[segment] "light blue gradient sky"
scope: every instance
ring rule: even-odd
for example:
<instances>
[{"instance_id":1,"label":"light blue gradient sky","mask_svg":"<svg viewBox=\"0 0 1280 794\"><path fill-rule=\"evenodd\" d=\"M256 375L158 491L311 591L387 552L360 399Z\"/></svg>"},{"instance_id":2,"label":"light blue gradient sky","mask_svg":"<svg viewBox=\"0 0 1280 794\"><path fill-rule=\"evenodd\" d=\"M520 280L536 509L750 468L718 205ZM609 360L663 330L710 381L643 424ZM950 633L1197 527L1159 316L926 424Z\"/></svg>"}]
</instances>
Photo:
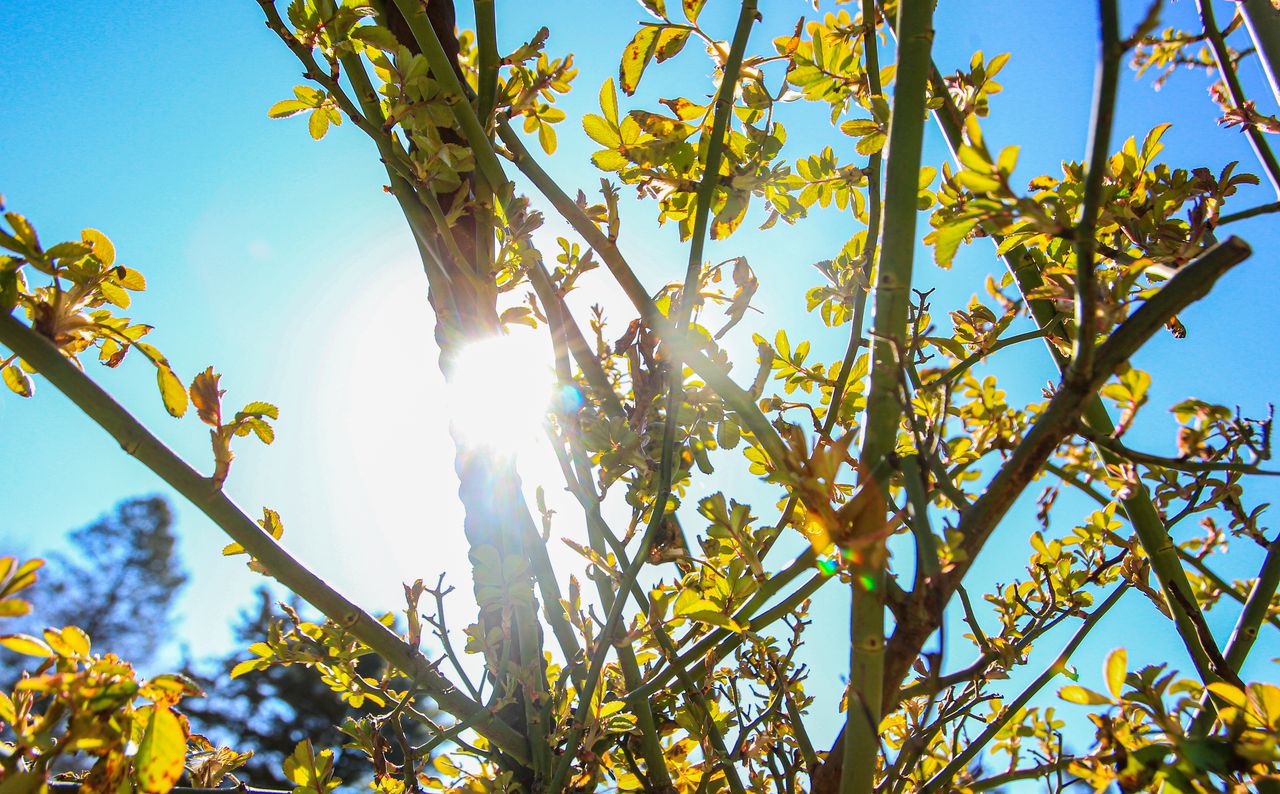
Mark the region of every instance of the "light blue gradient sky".
<instances>
[{"instance_id":1,"label":"light blue gradient sky","mask_svg":"<svg viewBox=\"0 0 1280 794\"><path fill-rule=\"evenodd\" d=\"M264 26L255 1L88 3L73 1L0 5L4 114L0 129L0 185L9 207L30 217L46 242L77 237L81 227L98 227L113 238L122 261L145 272L150 285L129 313L158 327L153 339L186 378L211 363L224 374L229 403L269 399L283 409L274 447L242 443L227 489L252 514L264 504L281 511L289 547L369 609L396 609L402 581L446 573L464 595L469 589L451 459L423 276L371 145L348 124L313 144L300 121L269 121L265 110L300 81L300 66ZM1093 3L1035 0L942 2L934 57L945 72L964 66L974 50L1014 52L984 130L991 145L1022 144L1019 183L1084 155L1094 56ZM43 382L34 401L0 396L1 552L39 553L125 496L167 490ZM1163 408L1189 395L1235 405L1257 416L1276 395L1276 224L1267 217L1233 227L1260 252L1185 316L1187 340L1160 335L1135 363L1156 373L1152 402L1130 440L1156 452L1172 450L1173 423ZM618 55L643 13L635 2L555 0L541 4L498 2L501 49L510 50L544 24L551 28L550 53L576 52L580 73L550 170L567 185L592 190L599 180L586 157L594 148L573 119L594 109L598 86L616 71ZM812 334L815 359L834 361L843 351L845 330L828 331L804 312L803 291L820 279L810 263L833 256L853 229L849 217L821 212L809 221L763 234L750 227L709 249L714 260L746 253L763 284L754 314L727 339L744 372L753 372L751 334L786 327L793 340ZM1115 141L1172 119L1163 159L1174 165L1219 167L1234 159L1257 171L1242 135L1216 127L1206 75L1179 75L1159 94L1124 73ZM226 541L199 513L175 496L184 557L195 574L180 603L182 640L197 655L225 651L227 624L260 579L217 553ZM1127 597L1076 658L1090 674L1109 647L1126 643L1133 664L1167 661L1187 667L1171 627L1136 593ZM163 413L148 366L133 359L113 373L90 364L89 371L173 447L199 465L209 460L207 435L194 418L175 423ZM845 595L830 588L816 601L812 686L829 718L814 740L833 732L847 644ZM651 206L627 201L621 244L653 290L684 271L673 227L657 228ZM964 248L955 269L940 273L924 255L917 264L919 286L936 288L936 316L980 290L984 274L998 271L989 245ZM1053 373L1045 351L1029 344L992 362L1013 402L1034 400ZM1007 580L1021 570L1034 520L1026 504L1009 519L977 572L986 581ZM692 46L680 59L645 76L645 97L704 91L710 63ZM830 141L842 157L856 159L850 140L827 131L824 110L791 106L787 123L793 153L810 153ZM543 482L560 508L555 534L581 536L576 509L561 497L545 452L524 461L529 485ZM751 51L760 52L811 6L797 0L768 0ZM618 335L632 314L598 273L577 305L602 302ZM735 11L731 2L712 0L702 20L727 38ZM1251 62L1244 78L1263 113L1276 110ZM1247 674L1275 681L1266 642L1256 651ZM1082 503L1063 497L1054 527L1065 530ZM1243 191L1234 210L1275 199L1261 188ZM1211 622L1224 639L1235 619L1235 609L1225 606ZM925 161L937 165L946 154L931 127ZM1168 25L1187 19L1194 8L1182 1L1166 11ZM1274 500L1276 487L1257 482L1251 502ZM772 522L772 497L761 493L754 512ZM1124 2L1127 30L1147 3ZM957 641L948 666L965 664L971 652ZM1050 636L1039 658L1051 657L1065 637ZM1247 576L1257 563L1250 550L1234 575ZM454 605L459 628L467 615L462 594Z\"/></svg>"}]
</instances>

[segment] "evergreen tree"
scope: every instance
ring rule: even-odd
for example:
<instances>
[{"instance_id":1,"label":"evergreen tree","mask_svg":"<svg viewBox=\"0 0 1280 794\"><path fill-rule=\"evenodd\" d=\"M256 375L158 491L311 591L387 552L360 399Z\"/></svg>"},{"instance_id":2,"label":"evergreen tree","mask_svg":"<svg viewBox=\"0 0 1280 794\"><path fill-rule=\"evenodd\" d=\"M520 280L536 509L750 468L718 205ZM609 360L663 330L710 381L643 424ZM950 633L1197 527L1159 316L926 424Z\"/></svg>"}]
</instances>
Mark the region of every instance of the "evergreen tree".
<instances>
[{"instance_id":1,"label":"evergreen tree","mask_svg":"<svg viewBox=\"0 0 1280 794\"><path fill-rule=\"evenodd\" d=\"M257 787L290 788L294 785L282 775L282 764L301 740L310 739L315 747L339 748L350 739L338 729L349 718L356 719L374 710L348 707L324 682L316 670L299 665L275 666L230 678L229 673L244 657L244 652L235 652L220 660L190 666L187 672L207 693L208 697L186 701L183 712L192 720L192 728L217 744L224 744L242 752L252 749L254 756L236 775ZM271 589L263 585L257 591L257 609L243 611L235 633L240 647L265 640L272 620L282 617ZM337 755L334 775L353 787L369 777L373 770L364 754L342 750ZM357 669L362 675L377 676L377 658L370 656L360 661ZM296 612L302 607L295 595L287 605ZM399 754L388 747L389 759ZM427 737L414 736L415 744Z\"/></svg>"},{"instance_id":2,"label":"evergreen tree","mask_svg":"<svg viewBox=\"0 0 1280 794\"><path fill-rule=\"evenodd\" d=\"M15 630L38 634L45 628L78 625L92 638L95 652L109 652L145 667L171 633L173 601L188 578L177 556L172 509L165 498L154 495L127 499L117 504L112 513L69 533L70 552L49 554L32 592L33 612L21 620ZM8 682L18 677L23 661L6 650L0 658L0 678Z\"/></svg>"}]
</instances>

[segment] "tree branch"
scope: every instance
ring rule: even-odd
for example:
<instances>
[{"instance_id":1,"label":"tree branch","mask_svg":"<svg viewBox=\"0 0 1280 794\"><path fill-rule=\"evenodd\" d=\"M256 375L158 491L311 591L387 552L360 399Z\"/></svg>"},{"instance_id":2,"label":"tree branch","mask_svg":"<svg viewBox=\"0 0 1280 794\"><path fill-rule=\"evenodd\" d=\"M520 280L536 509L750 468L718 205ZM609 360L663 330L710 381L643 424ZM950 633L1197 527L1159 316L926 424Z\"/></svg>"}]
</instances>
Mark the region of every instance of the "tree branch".
<instances>
[{"instance_id":1,"label":"tree branch","mask_svg":"<svg viewBox=\"0 0 1280 794\"><path fill-rule=\"evenodd\" d=\"M458 718L470 721L477 731L516 760L528 761L527 740L491 715L486 708L457 690L429 661L379 621L352 603L292 556L275 539L239 509L230 498L169 449L49 342L11 315L0 315L0 342L22 358L119 443L122 448L177 491L258 561L280 582L384 658L393 667L420 684L441 707Z\"/></svg>"}]
</instances>

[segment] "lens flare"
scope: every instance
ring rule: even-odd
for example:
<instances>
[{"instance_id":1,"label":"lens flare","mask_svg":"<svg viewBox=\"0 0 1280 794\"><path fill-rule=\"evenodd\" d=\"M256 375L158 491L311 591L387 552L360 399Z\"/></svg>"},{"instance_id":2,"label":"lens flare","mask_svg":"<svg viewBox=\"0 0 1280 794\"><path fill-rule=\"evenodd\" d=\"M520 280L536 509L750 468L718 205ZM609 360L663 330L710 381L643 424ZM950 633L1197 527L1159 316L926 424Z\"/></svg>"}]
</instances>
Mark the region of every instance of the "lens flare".
<instances>
[{"instance_id":1,"label":"lens flare","mask_svg":"<svg viewBox=\"0 0 1280 794\"><path fill-rule=\"evenodd\" d=\"M515 456L541 441L543 422L551 405L554 376L548 364L548 347L531 333L484 338L468 345L457 355L447 387L447 402L454 428L461 442L484 448L494 454Z\"/></svg>"}]
</instances>

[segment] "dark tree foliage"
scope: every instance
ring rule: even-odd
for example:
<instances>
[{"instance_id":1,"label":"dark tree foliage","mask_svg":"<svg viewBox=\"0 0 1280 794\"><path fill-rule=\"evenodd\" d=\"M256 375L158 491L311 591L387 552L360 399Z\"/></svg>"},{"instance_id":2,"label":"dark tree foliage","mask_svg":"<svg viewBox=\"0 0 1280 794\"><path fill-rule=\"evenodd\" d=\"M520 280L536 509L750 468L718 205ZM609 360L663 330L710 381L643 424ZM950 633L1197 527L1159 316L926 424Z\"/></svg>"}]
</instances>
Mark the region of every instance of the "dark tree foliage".
<instances>
[{"instance_id":1,"label":"dark tree foliage","mask_svg":"<svg viewBox=\"0 0 1280 794\"><path fill-rule=\"evenodd\" d=\"M34 612L24 619L21 629L39 634L44 627L79 626L92 638L96 651L113 653L140 666L150 661L171 630L173 600L188 578L177 556L172 509L165 498L156 495L126 499L117 504L112 513L68 534L71 552L50 554L33 593ZM0 679L16 679L22 663L20 657L6 652L0 658Z\"/></svg>"},{"instance_id":2,"label":"dark tree foliage","mask_svg":"<svg viewBox=\"0 0 1280 794\"><path fill-rule=\"evenodd\" d=\"M186 672L207 692L207 697L188 701L183 708L195 731L216 742L255 754L236 775L258 787L291 788L293 784L282 774L282 765L301 741L309 739L315 747L338 748L350 740L339 728L348 720L373 712L371 708L352 708L333 692L314 669L302 666L274 666L230 678L229 673L245 657L242 650L218 660L196 665ZM236 631L237 647L262 642L269 634L271 622L283 616L272 591L264 586L257 590L257 609L243 611ZM370 774L369 762L362 754L343 749L335 759L335 776L356 790ZM376 676L379 666L375 657L367 656L358 663L357 670L361 675ZM302 608L296 595L287 606L296 612ZM387 757L396 758L397 750L389 747ZM425 736L414 737L419 743Z\"/></svg>"},{"instance_id":3,"label":"dark tree foliage","mask_svg":"<svg viewBox=\"0 0 1280 794\"><path fill-rule=\"evenodd\" d=\"M346 717L355 713L324 685L315 671L300 667L274 667L230 679L229 672L244 654L239 652L188 671L209 696L188 702L185 712L192 721L193 730L243 751L252 749L254 756L243 769L243 778L257 786L290 787L280 771L284 759L290 755L299 741L309 738L319 747L338 747L344 739L338 729ZM267 635L271 619L279 615L269 588L258 589L258 608L242 612L240 624L236 628L236 638L241 646L260 641ZM337 763L338 777L348 781L361 774L351 767L350 753L344 753Z\"/></svg>"}]
</instances>

